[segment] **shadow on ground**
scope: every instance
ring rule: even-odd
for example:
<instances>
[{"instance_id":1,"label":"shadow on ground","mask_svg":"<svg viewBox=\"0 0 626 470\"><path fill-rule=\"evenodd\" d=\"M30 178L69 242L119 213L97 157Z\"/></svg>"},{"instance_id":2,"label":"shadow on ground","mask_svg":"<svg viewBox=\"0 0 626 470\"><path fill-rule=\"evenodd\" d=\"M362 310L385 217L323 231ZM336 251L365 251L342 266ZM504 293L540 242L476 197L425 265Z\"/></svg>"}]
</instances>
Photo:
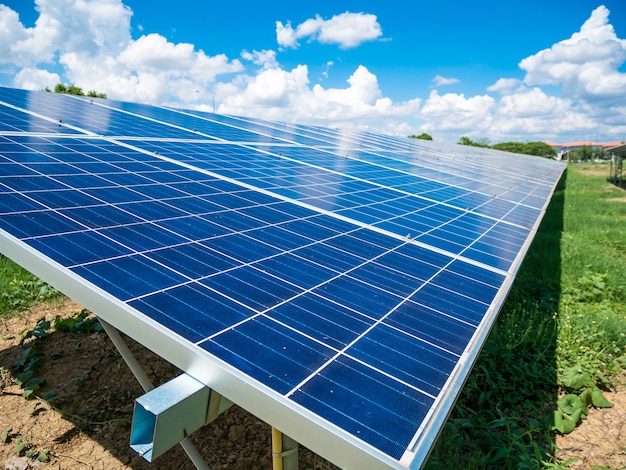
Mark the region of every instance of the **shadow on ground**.
<instances>
[{"instance_id":1,"label":"shadow on ground","mask_svg":"<svg viewBox=\"0 0 626 470\"><path fill-rule=\"evenodd\" d=\"M559 308L561 266L560 251L566 178L565 172L555 191L540 227L517 274L514 284L478 359L426 465L426 469L471 468L537 468L555 451L550 432L557 393L556 345L557 341L557 313Z\"/></svg>"},{"instance_id":2,"label":"shadow on ground","mask_svg":"<svg viewBox=\"0 0 626 470\"><path fill-rule=\"evenodd\" d=\"M150 464L139 456L129 447L132 413L134 400L144 392L105 333L72 333L53 330L43 337L20 345L20 332L33 328L44 314L49 319L60 312L43 311L39 312L25 312L18 317L2 321L2 341L0 345L0 367L14 376L17 372L12 366L30 346L35 349L42 364L35 374L46 381L39 393L54 392L59 396L54 402L54 410L42 399L25 400L22 396L23 390L9 380L2 384L0 398L0 431L12 428L5 443L0 442L0 464L3 468L20 456L15 447L20 437L27 445L25 451L21 451L22 465L30 461L24 457L24 452L30 448L39 451L51 449L50 455L55 468L67 470L82 469L132 469L136 470L162 468L191 470L195 467L180 446L176 446ZM271 469L271 427L234 405L212 423L192 435L191 440L210 469ZM124 339L154 384L162 383L179 374L178 370L129 338ZM331 464L300 446L300 468L331 469ZM73 310L60 311L62 317L69 316ZM73 308L81 308L72 303Z\"/></svg>"}]
</instances>

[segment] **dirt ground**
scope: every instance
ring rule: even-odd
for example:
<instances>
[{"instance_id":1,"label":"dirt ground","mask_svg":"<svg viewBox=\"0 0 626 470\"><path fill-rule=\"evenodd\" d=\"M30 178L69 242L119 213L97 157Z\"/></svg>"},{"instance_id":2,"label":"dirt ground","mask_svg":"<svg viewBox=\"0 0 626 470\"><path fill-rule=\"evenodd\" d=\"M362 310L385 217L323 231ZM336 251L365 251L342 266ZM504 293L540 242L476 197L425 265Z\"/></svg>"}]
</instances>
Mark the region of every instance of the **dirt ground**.
<instances>
[{"instance_id":1,"label":"dirt ground","mask_svg":"<svg viewBox=\"0 0 626 470\"><path fill-rule=\"evenodd\" d=\"M608 409L591 409L586 420L571 433L564 436L557 436L556 443L560 450L557 456L563 461L570 459L575 459L568 468L573 470L594 469L626 469L626 387L622 383L622 388L615 392L606 392L605 396L614 406Z\"/></svg>"},{"instance_id":2,"label":"dirt ground","mask_svg":"<svg viewBox=\"0 0 626 470\"><path fill-rule=\"evenodd\" d=\"M66 317L82 308L67 299L57 305L39 306L18 316L0 320L0 469L25 470L30 468L74 470L101 469L196 469L179 445L149 464L128 446L134 399L144 393L105 333L75 333L53 332L37 342L45 362L36 375L47 380L41 391L55 390L59 397L54 402L55 410L41 400L26 400L8 372L25 348L19 345L22 331L32 329L40 318ZM271 427L234 405L212 423L192 435L192 440L210 469L270 469L271 465ZM616 406L606 410L592 410L586 422L569 435L557 438L560 459L579 458L569 468L576 469L607 468L626 469L626 388L606 395ZM162 383L181 372L131 340L127 339L130 348L155 384ZM299 450L299 465L301 469L329 470L335 467L301 446ZM49 456L49 462L42 463L15 452L20 444L35 455Z\"/></svg>"}]
</instances>

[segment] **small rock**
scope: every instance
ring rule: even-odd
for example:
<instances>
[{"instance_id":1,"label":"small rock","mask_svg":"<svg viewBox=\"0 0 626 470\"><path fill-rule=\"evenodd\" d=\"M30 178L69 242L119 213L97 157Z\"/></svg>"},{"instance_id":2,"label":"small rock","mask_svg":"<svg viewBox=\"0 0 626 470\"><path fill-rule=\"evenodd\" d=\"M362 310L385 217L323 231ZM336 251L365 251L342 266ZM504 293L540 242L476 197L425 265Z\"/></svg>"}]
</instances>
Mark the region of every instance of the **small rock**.
<instances>
[{"instance_id":1,"label":"small rock","mask_svg":"<svg viewBox=\"0 0 626 470\"><path fill-rule=\"evenodd\" d=\"M39 467L46 464L42 462L32 460L26 457L9 457L4 463L4 470L26 470Z\"/></svg>"}]
</instances>

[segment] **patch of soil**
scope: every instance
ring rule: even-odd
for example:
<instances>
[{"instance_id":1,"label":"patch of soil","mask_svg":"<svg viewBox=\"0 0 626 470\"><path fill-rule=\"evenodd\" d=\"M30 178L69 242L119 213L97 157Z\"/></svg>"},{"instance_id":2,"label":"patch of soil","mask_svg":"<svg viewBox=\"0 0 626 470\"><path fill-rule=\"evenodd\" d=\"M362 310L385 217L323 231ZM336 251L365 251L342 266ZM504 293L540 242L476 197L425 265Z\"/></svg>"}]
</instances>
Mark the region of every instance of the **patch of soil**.
<instances>
[{"instance_id":1,"label":"patch of soil","mask_svg":"<svg viewBox=\"0 0 626 470\"><path fill-rule=\"evenodd\" d=\"M196 468L180 446L176 446L150 464L129 447L134 400L144 392L105 333L68 333L56 331L37 341L45 362L37 375L47 380L41 391L55 390L59 397L54 403L55 409L42 400L26 400L10 374L12 364L26 348L19 345L22 331L32 330L40 318L53 319L57 314L64 318L82 310L80 306L66 299L55 305L47 304L38 306L19 315L0 320L0 433L11 428L6 444L0 441L0 468L18 470L32 468L74 470L103 469L169 469L192 470ZM272 467L271 448L271 427L239 407L233 406L214 421L192 435L191 439L210 469L268 469ZM605 395L615 405L609 409L591 411L586 421L569 435L557 437L558 459L578 458L569 468L576 470L596 468L626 469L626 387ZM181 372L129 338L124 337L131 350L155 384L161 384ZM334 470L335 466L300 445L299 452L299 469ZM16 454L15 446L21 436L26 445L40 452L49 450L50 462L42 464Z\"/></svg>"},{"instance_id":2,"label":"patch of soil","mask_svg":"<svg viewBox=\"0 0 626 470\"><path fill-rule=\"evenodd\" d=\"M574 470L605 468L610 469L626 469L626 389L622 388L617 392L609 392L605 393L606 398L613 404L613 408L603 409L591 409L586 420L571 433L564 436L557 436L556 445L560 449L556 456L561 460L576 459L568 468Z\"/></svg>"},{"instance_id":3,"label":"patch of soil","mask_svg":"<svg viewBox=\"0 0 626 470\"><path fill-rule=\"evenodd\" d=\"M144 392L105 333L70 333L51 330L45 338L37 340L37 346L43 354L44 365L35 375L46 380L41 392L53 390L60 396L54 402L55 410L43 400L26 400L22 395L23 391L6 371L15 372L11 366L29 343L19 346L22 331L32 330L41 318L51 319L58 315L65 319L83 308L67 298L56 305L45 304L0 321L0 434L10 428L8 442L0 442L0 468L20 470L32 468L74 470L103 469L169 469L192 470L196 468L180 446L175 446L150 464L129 447L134 400ZM213 422L192 434L190 438L210 469L272 469L271 427L237 406L233 405ZM179 370L129 338L123 338L154 384L160 384L180 374ZM303 469L329 469L336 468L301 445L299 451L299 466ZM39 453L49 449L50 463L41 464L17 454L15 448L20 436L25 444Z\"/></svg>"}]
</instances>

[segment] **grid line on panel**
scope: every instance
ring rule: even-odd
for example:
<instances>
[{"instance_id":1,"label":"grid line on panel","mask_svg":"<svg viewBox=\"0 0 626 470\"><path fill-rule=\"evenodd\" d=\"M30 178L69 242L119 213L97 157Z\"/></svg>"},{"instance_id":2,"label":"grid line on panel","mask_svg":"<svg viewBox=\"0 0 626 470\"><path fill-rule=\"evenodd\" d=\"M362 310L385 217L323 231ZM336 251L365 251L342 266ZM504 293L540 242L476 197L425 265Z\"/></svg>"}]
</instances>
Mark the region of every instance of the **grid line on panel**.
<instances>
[{"instance_id":1,"label":"grid line on panel","mask_svg":"<svg viewBox=\"0 0 626 470\"><path fill-rule=\"evenodd\" d=\"M334 238L334 237L331 237L331 238ZM358 265L357 267L359 267ZM356 229L355 229L356 230ZM335 236L336 237L336 236Z\"/></svg>"},{"instance_id":2,"label":"grid line on panel","mask_svg":"<svg viewBox=\"0 0 626 470\"><path fill-rule=\"evenodd\" d=\"M314 373L302 381L287 394L287 396L291 396L298 390L302 388L305 384L311 380L325 368L340 357L346 355L346 351L352 347L368 333L385 321L389 316L392 313L406 301L403 299L385 315L377 320L369 327L349 344L335 354L335 356L322 366L317 369ZM423 284L413 291L409 298L416 294L418 292L432 279L437 275L435 274ZM439 272L443 271L452 261L450 263L439 270Z\"/></svg>"},{"instance_id":3,"label":"grid line on panel","mask_svg":"<svg viewBox=\"0 0 626 470\"><path fill-rule=\"evenodd\" d=\"M363 258L362 262L347 270L343 270L338 272L332 277L302 291L290 298L285 299L279 303L268 308L258 314L265 315L270 311L291 302L299 297L311 292L342 277L349 275L349 273L367 264L372 262L388 253L394 251L391 249L381 253L373 258L367 259ZM225 329L207 338L209 340L213 339L226 331ZM324 242L324 240L309 244L309 246ZM345 234L339 234L329 238L330 239L341 236ZM356 313L361 315L365 313L354 310L355 314ZM265 260L258 260L259 263Z\"/></svg>"},{"instance_id":4,"label":"grid line on panel","mask_svg":"<svg viewBox=\"0 0 626 470\"><path fill-rule=\"evenodd\" d=\"M330 213L345 220L349 220L367 226L377 229L376 224L369 223L353 217L345 217L338 211L328 211L320 207L293 197L294 196L285 196L279 191L275 191L271 188L267 189L259 187L236 178L226 176L218 171L217 173L212 169L203 169L201 164L194 166L196 159L193 159L188 163L178 160L177 158L158 154L159 157L182 164L191 168L198 168L217 178L224 178L236 184L239 184L250 189L262 191L272 195L280 197L287 201L291 201L324 213ZM389 189L388 187L363 179L354 177L331 171L331 173L348 178L350 180L358 181L362 183L373 185L381 189ZM449 207L455 209L455 207L444 202L439 204L444 208ZM405 234L394 233L392 229L391 233L396 237L403 237ZM401 192L406 195L419 198L419 196L414 196L410 193L406 192ZM484 216L488 219L498 221L500 220L488 216ZM496 269L502 269L504 266L497 266ZM323 167L315 166L321 170L325 170Z\"/></svg>"},{"instance_id":5,"label":"grid line on panel","mask_svg":"<svg viewBox=\"0 0 626 470\"><path fill-rule=\"evenodd\" d=\"M463 194L459 194L449 199L442 200L434 198L428 196L429 192L421 193L416 197L421 197L430 202L443 204L444 206L455 207L459 207L454 204L455 200L463 196ZM381 184L374 178L370 177L366 178L361 177L348 173L335 172L343 177L353 178L360 181L365 181L371 184L374 184L382 188L388 188L390 185ZM484 194L489 199L476 207L470 209L471 212L476 212L487 217L492 217L496 220L500 220L500 217L494 217L487 214L483 214L477 209L489 205L493 201L497 201L497 198ZM356 161L359 161L377 166L383 169L391 171L398 171L396 169L365 160L349 157ZM309 165L315 166L332 172L336 171L322 166L316 165L297 158L293 158L294 161ZM416 179L416 175L410 172L400 172L400 175L404 177L410 176ZM325 151L330 155L334 155L330 150L318 149L314 150L320 152ZM405 190L403 194L414 196L414 193ZM398 185L394 185L394 190L403 191ZM473 194L473 191L469 191L464 194ZM438 181L434 178L429 181ZM513 208L509 208L509 212L513 210ZM474 192L477 194L483 194L479 192ZM436 191L434 189L430 191Z\"/></svg>"},{"instance_id":6,"label":"grid line on panel","mask_svg":"<svg viewBox=\"0 0 626 470\"><path fill-rule=\"evenodd\" d=\"M36 112L22 109L0 100L0 124L7 129L0 128L0 135L31 135L35 136L43 134L76 136L83 135L94 135L93 133L59 120L54 120L46 116ZM15 113L12 114L2 111L2 107L12 109ZM24 117L18 117L16 113L20 113ZM10 125L9 121L13 122Z\"/></svg>"},{"instance_id":7,"label":"grid line on panel","mask_svg":"<svg viewBox=\"0 0 626 470\"><path fill-rule=\"evenodd\" d=\"M289 133L275 126L269 125L269 122L261 122L250 119L247 120L231 116L215 114L210 114L202 112L170 108L165 108L171 111L212 123L217 123L240 131L251 132L269 139L272 144L277 145L283 144L287 146L298 145L314 145L325 144L320 140L303 136L307 141L301 139L293 140L293 133ZM251 140L230 139L223 141L242 143L252 143L259 144L258 139ZM247 127L240 125L246 123Z\"/></svg>"},{"instance_id":8,"label":"grid line on panel","mask_svg":"<svg viewBox=\"0 0 626 470\"><path fill-rule=\"evenodd\" d=\"M178 335L189 360L202 359L214 366L227 364L225 379L248 385L253 394L238 397L244 407L271 390L279 413L263 416L280 429L284 414L306 427L311 416L324 437L336 439L342 453L360 452L374 468L384 461L401 467L404 458L416 458L421 441L429 442L429 424L450 411L446 389L463 380L498 309L532 237L563 168L555 163L490 151L318 127L287 124L137 104L41 94L0 88L0 224L23 245L28 256L35 252L55 261L74 276L103 290L126 305L129 313L154 322L156 335Z\"/></svg>"}]
</instances>

